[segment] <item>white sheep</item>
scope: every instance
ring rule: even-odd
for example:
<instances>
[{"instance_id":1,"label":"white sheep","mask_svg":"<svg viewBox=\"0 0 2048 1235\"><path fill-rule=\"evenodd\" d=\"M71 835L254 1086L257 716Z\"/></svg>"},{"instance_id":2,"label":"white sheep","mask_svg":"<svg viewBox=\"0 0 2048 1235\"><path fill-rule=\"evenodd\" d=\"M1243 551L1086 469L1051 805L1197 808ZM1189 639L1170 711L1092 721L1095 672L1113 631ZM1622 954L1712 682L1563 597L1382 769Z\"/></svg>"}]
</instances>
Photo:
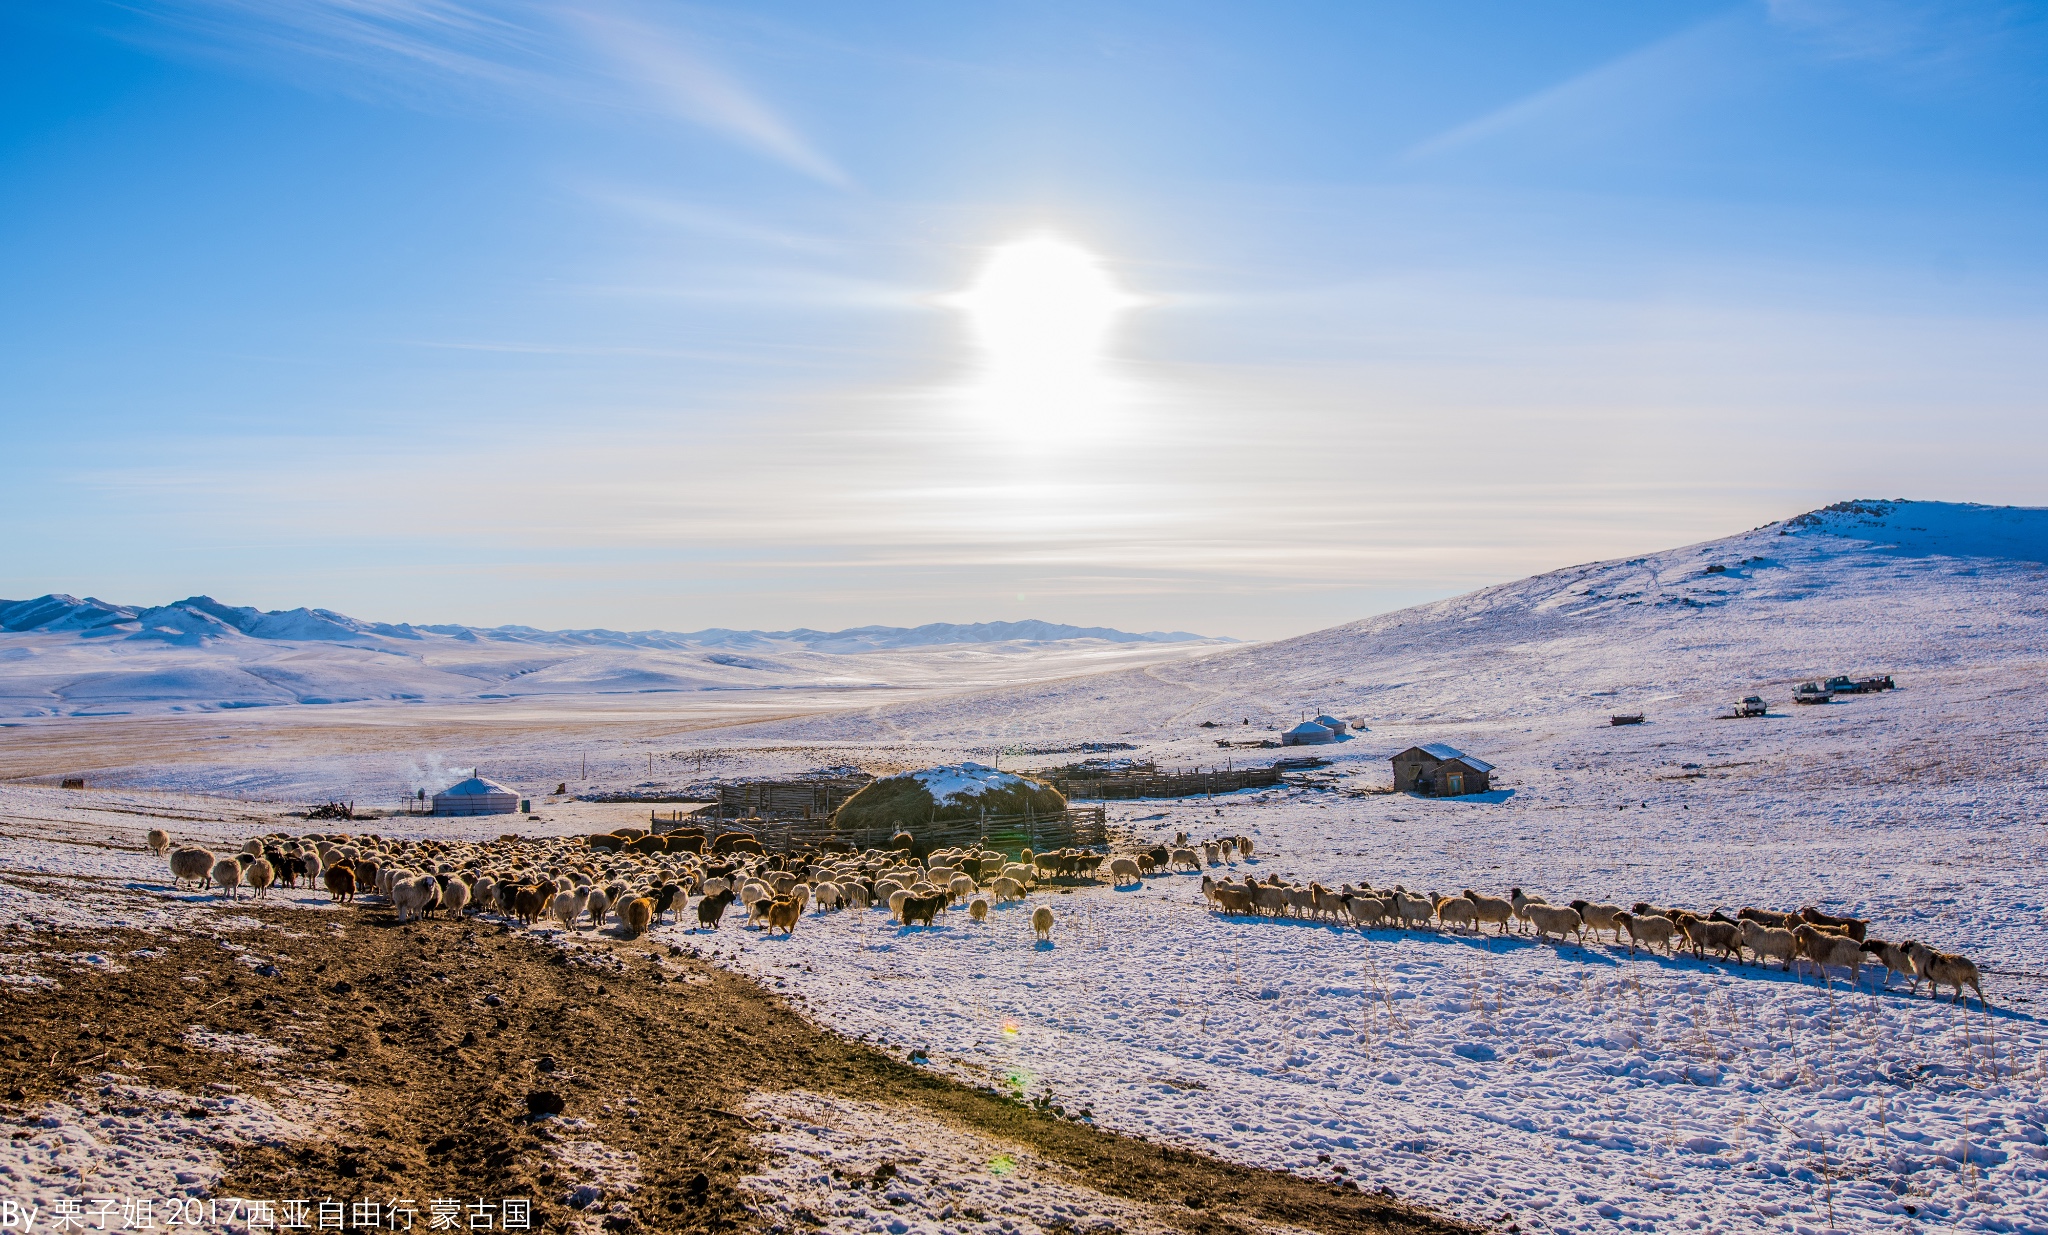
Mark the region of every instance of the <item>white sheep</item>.
<instances>
[{"instance_id":1,"label":"white sheep","mask_svg":"<svg viewBox=\"0 0 2048 1235\"><path fill-rule=\"evenodd\" d=\"M1574 936L1582 948L1584 927L1583 919L1577 911L1568 907L1556 907L1532 902L1527 907L1528 919L1534 927L1539 941L1551 935L1557 935L1561 943L1566 935Z\"/></svg>"},{"instance_id":2,"label":"white sheep","mask_svg":"<svg viewBox=\"0 0 2048 1235\"><path fill-rule=\"evenodd\" d=\"M441 893L444 906L452 917L461 918L472 896L472 890L468 882L459 877L449 878L441 889ZM479 897L479 905L483 903Z\"/></svg>"},{"instance_id":3,"label":"white sheep","mask_svg":"<svg viewBox=\"0 0 2048 1235\"><path fill-rule=\"evenodd\" d=\"M578 929L577 924L586 907L588 892L583 890L573 892L567 891L558 892L553 898L550 904L550 914L567 929L573 931Z\"/></svg>"},{"instance_id":4,"label":"white sheep","mask_svg":"<svg viewBox=\"0 0 2048 1235\"><path fill-rule=\"evenodd\" d=\"M1920 978L1930 981L1930 999L1938 999L1939 989L1944 985L1953 986L1955 993L1952 1002L1961 1003L1965 984L1976 991L1981 1009L1988 1010L1981 984L1980 970L1973 961L1961 955L1936 951L1916 941L1907 941L1904 945L1913 965L1916 977L1914 991Z\"/></svg>"},{"instance_id":5,"label":"white sheep","mask_svg":"<svg viewBox=\"0 0 2048 1235\"><path fill-rule=\"evenodd\" d=\"M1674 949L1678 932L1676 924L1671 918L1660 915L1639 915L1631 913L1616 915L1629 935L1629 950L1632 957L1637 944L1649 948L1662 944L1668 954Z\"/></svg>"},{"instance_id":6,"label":"white sheep","mask_svg":"<svg viewBox=\"0 0 2048 1235\"><path fill-rule=\"evenodd\" d=\"M1430 897L1440 923L1447 929L1455 929L1459 923L1469 925L1474 933L1478 933L1476 910L1472 901L1463 896L1441 897L1433 893Z\"/></svg>"},{"instance_id":7,"label":"white sheep","mask_svg":"<svg viewBox=\"0 0 2048 1235\"><path fill-rule=\"evenodd\" d=\"M167 832L159 828L151 828L146 835L146 845L154 855L162 857L170 845L170 838Z\"/></svg>"},{"instance_id":8,"label":"white sheep","mask_svg":"<svg viewBox=\"0 0 2048 1235\"><path fill-rule=\"evenodd\" d=\"M1472 903L1476 924L1494 923L1499 925L1499 934L1506 935L1513 915L1513 906L1511 900L1483 896L1468 888L1461 894Z\"/></svg>"},{"instance_id":9,"label":"white sheep","mask_svg":"<svg viewBox=\"0 0 2048 1235\"><path fill-rule=\"evenodd\" d=\"M413 919L423 917L433 902L438 891L436 880L430 875L420 875L416 877L396 879L389 886L389 896L396 913L397 922L403 923Z\"/></svg>"},{"instance_id":10,"label":"white sheep","mask_svg":"<svg viewBox=\"0 0 2048 1235\"><path fill-rule=\"evenodd\" d=\"M169 866L175 884L187 879L195 880L202 888L208 883L215 860L215 855L207 849L192 847L175 850L169 857Z\"/></svg>"},{"instance_id":11,"label":"white sheep","mask_svg":"<svg viewBox=\"0 0 2048 1235\"><path fill-rule=\"evenodd\" d=\"M1388 902L1379 898L1368 896L1353 896L1345 898L1345 906L1353 921L1362 928L1373 926L1384 920L1389 910Z\"/></svg>"},{"instance_id":12,"label":"white sheep","mask_svg":"<svg viewBox=\"0 0 2048 1235\"><path fill-rule=\"evenodd\" d=\"M232 899L236 898L236 890L241 881L242 869L240 863L230 856L215 861L209 873L212 882L221 889L227 891Z\"/></svg>"},{"instance_id":13,"label":"white sheep","mask_svg":"<svg viewBox=\"0 0 2048 1235\"><path fill-rule=\"evenodd\" d=\"M1739 925L1742 946L1756 955L1759 963L1767 968L1768 960L1773 957L1779 958L1788 972L1792 969L1799 953L1798 941L1792 931L1780 928L1768 927L1757 921L1744 918Z\"/></svg>"},{"instance_id":14,"label":"white sheep","mask_svg":"<svg viewBox=\"0 0 2048 1235\"><path fill-rule=\"evenodd\" d=\"M274 881L276 873L274 868L268 860L260 857L250 863L242 873L245 881L259 899L266 899L268 890Z\"/></svg>"},{"instance_id":15,"label":"white sheep","mask_svg":"<svg viewBox=\"0 0 2048 1235\"><path fill-rule=\"evenodd\" d=\"M1405 889L1397 886L1391 898L1392 915L1401 920L1402 928L1412 930L1417 922L1426 923L1433 916L1435 907L1430 900L1407 893Z\"/></svg>"},{"instance_id":16,"label":"white sheep","mask_svg":"<svg viewBox=\"0 0 2048 1235\"><path fill-rule=\"evenodd\" d=\"M1573 900L1569 905L1578 912L1585 927L1597 936L1600 932L1612 930L1616 942L1620 944L1623 928L1617 917L1625 911L1620 905L1588 902L1584 900Z\"/></svg>"}]
</instances>

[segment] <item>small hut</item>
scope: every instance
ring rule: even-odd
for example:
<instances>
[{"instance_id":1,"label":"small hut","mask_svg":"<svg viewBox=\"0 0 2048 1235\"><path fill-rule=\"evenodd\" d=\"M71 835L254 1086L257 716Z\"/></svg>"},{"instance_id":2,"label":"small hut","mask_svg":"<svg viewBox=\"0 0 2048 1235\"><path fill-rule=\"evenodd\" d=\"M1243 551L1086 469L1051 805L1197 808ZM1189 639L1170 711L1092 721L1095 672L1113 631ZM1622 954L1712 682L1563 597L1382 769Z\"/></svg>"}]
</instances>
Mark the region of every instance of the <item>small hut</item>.
<instances>
[{"instance_id":1,"label":"small hut","mask_svg":"<svg viewBox=\"0 0 2048 1235\"><path fill-rule=\"evenodd\" d=\"M433 795L433 814L440 816L468 816L513 813L518 809L519 799L514 791L493 781L477 776L473 776Z\"/></svg>"},{"instance_id":2,"label":"small hut","mask_svg":"<svg viewBox=\"0 0 2048 1235\"><path fill-rule=\"evenodd\" d=\"M1395 790L1429 796L1456 796L1488 792L1494 766L1443 743L1433 743L1408 749L1392 756Z\"/></svg>"},{"instance_id":3,"label":"small hut","mask_svg":"<svg viewBox=\"0 0 2048 1235\"><path fill-rule=\"evenodd\" d=\"M1337 735L1332 729L1314 721L1305 721L1282 733L1282 746L1291 746L1313 744L1326 744L1336 741Z\"/></svg>"}]
</instances>

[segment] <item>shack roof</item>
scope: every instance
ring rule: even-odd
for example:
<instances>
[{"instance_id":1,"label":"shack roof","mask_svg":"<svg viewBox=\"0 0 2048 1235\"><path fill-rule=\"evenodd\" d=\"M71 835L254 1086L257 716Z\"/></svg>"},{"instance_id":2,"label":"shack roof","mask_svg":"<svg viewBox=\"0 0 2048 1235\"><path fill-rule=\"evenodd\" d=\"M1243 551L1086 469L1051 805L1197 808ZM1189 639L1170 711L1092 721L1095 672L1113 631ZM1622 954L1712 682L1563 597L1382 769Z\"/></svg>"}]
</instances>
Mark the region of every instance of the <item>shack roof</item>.
<instances>
[{"instance_id":1,"label":"shack roof","mask_svg":"<svg viewBox=\"0 0 2048 1235\"><path fill-rule=\"evenodd\" d=\"M1467 754L1445 743L1430 743L1409 749L1419 751L1439 761L1458 761L1478 772L1489 773L1496 769L1494 765ZM1403 756L1410 752L1402 751Z\"/></svg>"}]
</instances>

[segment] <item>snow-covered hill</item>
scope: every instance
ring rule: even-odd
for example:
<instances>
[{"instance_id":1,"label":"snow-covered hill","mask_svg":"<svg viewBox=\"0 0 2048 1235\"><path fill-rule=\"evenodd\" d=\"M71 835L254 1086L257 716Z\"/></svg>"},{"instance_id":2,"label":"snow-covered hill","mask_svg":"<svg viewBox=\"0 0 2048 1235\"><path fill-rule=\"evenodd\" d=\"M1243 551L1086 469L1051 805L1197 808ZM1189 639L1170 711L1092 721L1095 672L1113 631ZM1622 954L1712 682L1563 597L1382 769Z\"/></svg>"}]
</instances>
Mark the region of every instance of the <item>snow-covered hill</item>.
<instances>
[{"instance_id":1,"label":"snow-covered hill","mask_svg":"<svg viewBox=\"0 0 2048 1235\"><path fill-rule=\"evenodd\" d=\"M545 631L523 626L483 627L367 622L325 609L267 611L226 605L202 595L156 608L48 594L34 600L0 603L0 715L43 716L381 701L445 701L678 691L993 684L1073 672L1078 658L1093 650L1119 649L1141 660L1151 648L1170 654L1232 641L1178 632L1134 633L1037 621L856 628L839 631Z\"/></svg>"},{"instance_id":2,"label":"snow-covered hill","mask_svg":"<svg viewBox=\"0 0 2048 1235\"><path fill-rule=\"evenodd\" d=\"M853 712L785 728L809 737L845 740L913 731L930 740L1043 742L1067 733L1162 739L1187 735L1204 719L1269 729L1323 711L1380 724L1516 727L1538 718L1606 712L1712 714L1740 696L1759 692L1786 703L1791 685L1817 675L1925 671L1975 663L2004 664L2017 687L2048 660L2048 510L1914 501L1846 502L1723 539L1636 557L1567 568L1287 640L1235 649L1189 662L889 707L873 717Z\"/></svg>"}]
</instances>

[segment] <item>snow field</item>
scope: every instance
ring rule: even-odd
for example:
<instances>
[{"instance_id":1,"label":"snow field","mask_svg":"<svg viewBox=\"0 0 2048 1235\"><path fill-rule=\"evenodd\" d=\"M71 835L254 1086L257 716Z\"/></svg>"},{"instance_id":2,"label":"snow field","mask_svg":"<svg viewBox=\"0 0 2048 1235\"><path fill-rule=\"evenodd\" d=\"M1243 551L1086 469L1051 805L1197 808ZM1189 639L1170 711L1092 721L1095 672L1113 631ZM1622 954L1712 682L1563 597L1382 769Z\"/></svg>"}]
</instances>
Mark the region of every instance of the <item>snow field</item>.
<instances>
[{"instance_id":1,"label":"snow field","mask_svg":"<svg viewBox=\"0 0 2048 1235\"><path fill-rule=\"evenodd\" d=\"M929 1053L934 1065L1130 1132L1313 1176L1345 1178L1479 1221L1520 1223L1524 1230L1909 1230L1926 1221L1968 1230L2048 1230L2048 1030L2031 1016L2028 984L1988 976L1994 1014L1876 989L1881 967L1853 991L1840 972L1825 986L1750 967L1490 937L1352 930L1306 922L1224 918L1205 909L1193 874L1124 889L1042 890L977 926L955 910L935 930L901 929L876 910L808 915L789 941L726 928L715 935L664 926L656 940L694 946L798 999L808 1013L852 1035ZM1291 790L1215 807L1172 804L1156 827L1253 834L1262 857L1237 871L1428 889L1506 891L1506 873L1545 870L1546 883L1515 877L1558 903L1577 894L1698 905L1813 901L1810 861L1878 890L1860 905L1890 937L1913 933L2002 969L2042 953L2025 870L1999 866L1996 828L1935 813L1885 830L1889 880L1849 867L1842 830L1777 803L1755 853L1694 849L1693 811L1628 811L1629 848L1604 845L1608 816L1544 810L1542 800L1448 803ZM1991 839L1965 871L1921 863L1954 850L1946 832L1965 825ZM1027 918L1038 904L1054 909L1053 945L1034 945Z\"/></svg>"}]
</instances>

